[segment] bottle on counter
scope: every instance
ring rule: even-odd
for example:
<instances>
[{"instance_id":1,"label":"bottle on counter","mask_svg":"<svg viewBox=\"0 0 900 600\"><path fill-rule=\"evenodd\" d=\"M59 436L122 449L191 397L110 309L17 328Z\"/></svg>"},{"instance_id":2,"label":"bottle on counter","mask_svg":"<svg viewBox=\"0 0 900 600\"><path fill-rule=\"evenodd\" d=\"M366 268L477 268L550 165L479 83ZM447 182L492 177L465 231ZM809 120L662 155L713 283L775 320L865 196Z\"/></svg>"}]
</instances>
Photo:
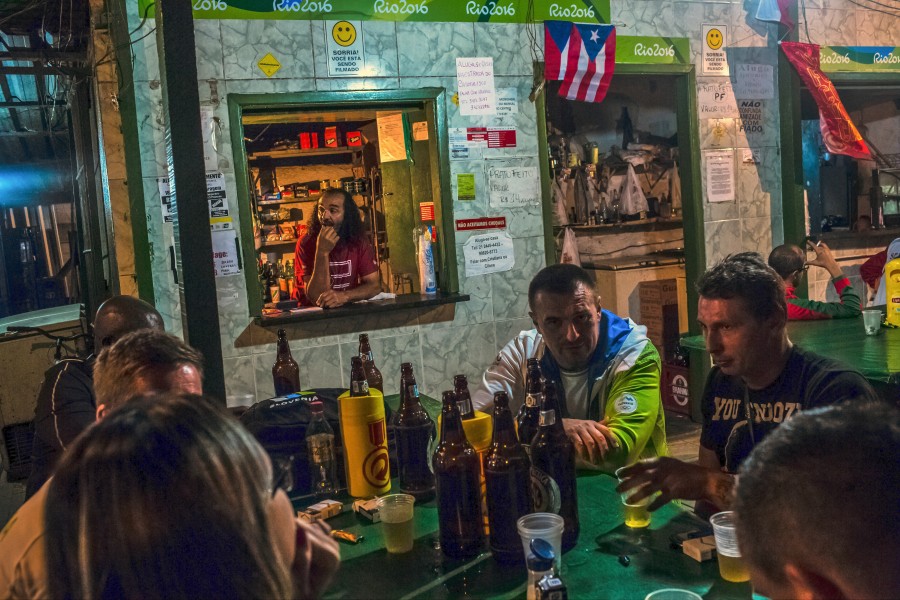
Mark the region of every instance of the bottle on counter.
<instances>
[{"instance_id":1,"label":"bottle on counter","mask_svg":"<svg viewBox=\"0 0 900 600\"><path fill-rule=\"evenodd\" d=\"M435 477L438 512L440 545L444 554L452 558L465 558L477 555L483 547L483 527L482 518L479 457L465 436L455 394L451 391L445 391L442 396L441 431L440 442L434 453L432 461Z\"/></svg>"},{"instance_id":2,"label":"bottle on counter","mask_svg":"<svg viewBox=\"0 0 900 600\"><path fill-rule=\"evenodd\" d=\"M277 267L279 291L279 296L281 300L285 300L290 299L287 270L287 264L283 263L280 258L277 262Z\"/></svg>"},{"instance_id":3,"label":"bottle on counter","mask_svg":"<svg viewBox=\"0 0 900 600\"><path fill-rule=\"evenodd\" d=\"M287 288L288 298L294 298L295 281L295 277L294 262L290 259L286 264L285 278L287 282Z\"/></svg>"},{"instance_id":4,"label":"bottle on counter","mask_svg":"<svg viewBox=\"0 0 900 600\"><path fill-rule=\"evenodd\" d=\"M537 358L528 358L527 363L525 394L525 399L516 417L518 439L528 453L530 454L530 446L532 441L537 433L539 425L541 408L543 403L543 380L539 362Z\"/></svg>"},{"instance_id":5,"label":"bottle on counter","mask_svg":"<svg viewBox=\"0 0 900 600\"><path fill-rule=\"evenodd\" d=\"M467 380L467 376L463 374L454 375L454 392L457 398L457 404L459 409L460 415L463 420L468 420L475 417L474 409L468 387Z\"/></svg>"},{"instance_id":6,"label":"bottle on counter","mask_svg":"<svg viewBox=\"0 0 900 600\"><path fill-rule=\"evenodd\" d=\"M285 329L279 329L277 333L278 337L277 344L277 353L275 362L272 368L272 373L275 392L276 396L282 396L301 390L298 363L293 359Z\"/></svg>"},{"instance_id":7,"label":"bottle on counter","mask_svg":"<svg viewBox=\"0 0 900 600\"><path fill-rule=\"evenodd\" d=\"M362 361L368 384L370 389L376 389L383 393L383 377L375 363L367 334L359 334L359 348L358 352L359 356Z\"/></svg>"},{"instance_id":8,"label":"bottle on counter","mask_svg":"<svg viewBox=\"0 0 900 600\"><path fill-rule=\"evenodd\" d=\"M368 396L370 390L362 360L359 356L353 356L351 360L350 387L350 396Z\"/></svg>"},{"instance_id":9,"label":"bottle on counter","mask_svg":"<svg viewBox=\"0 0 900 600\"><path fill-rule=\"evenodd\" d=\"M422 405L411 363L401 364L400 399L399 409L392 415L392 424L396 441L397 453L397 462L399 470L399 485L402 492L414 496L417 501L427 500L434 496L435 480L431 467L430 448L435 435L435 424Z\"/></svg>"},{"instance_id":10,"label":"bottle on counter","mask_svg":"<svg viewBox=\"0 0 900 600\"><path fill-rule=\"evenodd\" d=\"M259 277L263 290L263 301L265 305L272 302L271 286L269 284L272 268L271 264L267 261L262 264Z\"/></svg>"},{"instance_id":11,"label":"bottle on counter","mask_svg":"<svg viewBox=\"0 0 900 600\"><path fill-rule=\"evenodd\" d=\"M314 401L309 404L311 419L306 432L306 438L313 495L318 499L333 498L338 488L338 483L336 471L335 440L334 431L324 416L324 407L321 401Z\"/></svg>"},{"instance_id":12,"label":"bottle on counter","mask_svg":"<svg viewBox=\"0 0 900 600\"><path fill-rule=\"evenodd\" d=\"M279 286L276 266L270 263L267 276L266 285L269 291L268 295L272 303L280 301L280 286Z\"/></svg>"},{"instance_id":13,"label":"bottle on counter","mask_svg":"<svg viewBox=\"0 0 900 600\"><path fill-rule=\"evenodd\" d=\"M575 449L565 432L559 414L559 406L554 382L548 379L544 384L544 396L538 432L531 444L531 453L532 467L531 476L534 507L535 512L549 512L559 514L564 520L562 543L563 551L573 548L577 541L580 527L578 514L575 463Z\"/></svg>"},{"instance_id":14,"label":"bottle on counter","mask_svg":"<svg viewBox=\"0 0 900 600\"><path fill-rule=\"evenodd\" d=\"M519 442L515 431L507 393L499 390L494 395L492 443L485 457L484 468L489 526L489 542L491 553L497 561L507 563L521 563L525 558L517 524L519 518L530 513L532 509L530 481L530 461L527 453Z\"/></svg>"}]
</instances>

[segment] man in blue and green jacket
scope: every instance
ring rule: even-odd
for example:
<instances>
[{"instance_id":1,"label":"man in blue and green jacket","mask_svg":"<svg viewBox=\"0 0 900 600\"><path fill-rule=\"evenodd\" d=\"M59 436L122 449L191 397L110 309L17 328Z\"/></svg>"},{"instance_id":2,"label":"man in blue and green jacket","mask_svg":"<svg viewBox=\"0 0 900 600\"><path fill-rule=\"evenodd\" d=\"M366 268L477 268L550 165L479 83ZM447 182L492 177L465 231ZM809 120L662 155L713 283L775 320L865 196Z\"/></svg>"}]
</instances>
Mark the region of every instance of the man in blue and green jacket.
<instances>
[{"instance_id":1,"label":"man in blue and green jacket","mask_svg":"<svg viewBox=\"0 0 900 600\"><path fill-rule=\"evenodd\" d=\"M529 286L529 304L535 329L524 331L504 346L473 393L473 403L478 410L490 410L494 392L505 391L509 394L511 410L516 411L524 401L527 359L539 358L543 377L554 381L558 390L564 428L576 447L580 467L611 471L640 459L667 455L665 423L660 394L660 356L646 335L646 328L599 308L590 274L572 263L548 266L536 275Z\"/></svg>"}]
</instances>

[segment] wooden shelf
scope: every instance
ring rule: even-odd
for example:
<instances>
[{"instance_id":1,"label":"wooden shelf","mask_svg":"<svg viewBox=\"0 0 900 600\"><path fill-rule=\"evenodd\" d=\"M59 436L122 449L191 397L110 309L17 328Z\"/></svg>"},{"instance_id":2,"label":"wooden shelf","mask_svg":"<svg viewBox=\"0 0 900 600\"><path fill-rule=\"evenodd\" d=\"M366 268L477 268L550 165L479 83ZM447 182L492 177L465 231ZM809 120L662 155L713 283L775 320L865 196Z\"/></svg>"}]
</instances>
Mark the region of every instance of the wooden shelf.
<instances>
[{"instance_id":1,"label":"wooden shelf","mask_svg":"<svg viewBox=\"0 0 900 600\"><path fill-rule=\"evenodd\" d=\"M248 156L248 160L255 160L261 158L270 158L274 159L285 158L292 158L346 154L362 151L362 147L355 147L341 146L343 147L329 148L331 147L322 148L306 149L302 150L298 149L277 150L258 152L253 153Z\"/></svg>"},{"instance_id":2,"label":"wooden shelf","mask_svg":"<svg viewBox=\"0 0 900 600\"><path fill-rule=\"evenodd\" d=\"M257 206L268 206L292 203L314 202L318 200L321 194L316 194L303 198L298 198L294 197L290 198L284 198L280 200L270 200L266 201L260 200L256 201Z\"/></svg>"}]
</instances>

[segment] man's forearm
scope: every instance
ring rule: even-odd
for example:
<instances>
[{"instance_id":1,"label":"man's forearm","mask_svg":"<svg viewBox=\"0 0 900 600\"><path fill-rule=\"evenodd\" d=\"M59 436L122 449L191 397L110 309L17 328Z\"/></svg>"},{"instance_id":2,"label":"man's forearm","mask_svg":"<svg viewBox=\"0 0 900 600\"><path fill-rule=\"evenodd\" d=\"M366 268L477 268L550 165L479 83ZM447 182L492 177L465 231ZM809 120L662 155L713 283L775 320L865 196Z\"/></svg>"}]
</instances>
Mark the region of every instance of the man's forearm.
<instances>
[{"instance_id":1,"label":"man's forearm","mask_svg":"<svg viewBox=\"0 0 900 600\"><path fill-rule=\"evenodd\" d=\"M376 281L372 282L364 282L358 287L345 291L348 297L349 301L366 300L378 294L381 290L380 281Z\"/></svg>"},{"instance_id":2,"label":"man's forearm","mask_svg":"<svg viewBox=\"0 0 900 600\"><path fill-rule=\"evenodd\" d=\"M329 256L316 252L312 273L307 288L307 297L311 302L316 303L320 295L328 289L328 281L330 277L329 262Z\"/></svg>"}]
</instances>

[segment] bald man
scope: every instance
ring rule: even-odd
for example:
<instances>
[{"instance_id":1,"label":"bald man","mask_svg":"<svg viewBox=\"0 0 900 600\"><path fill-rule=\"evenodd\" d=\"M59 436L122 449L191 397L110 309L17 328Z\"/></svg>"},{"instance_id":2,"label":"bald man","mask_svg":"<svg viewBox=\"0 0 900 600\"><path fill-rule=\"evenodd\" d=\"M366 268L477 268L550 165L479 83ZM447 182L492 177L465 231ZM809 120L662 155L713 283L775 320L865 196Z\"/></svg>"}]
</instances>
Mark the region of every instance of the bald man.
<instances>
[{"instance_id":1,"label":"bald man","mask_svg":"<svg viewBox=\"0 0 900 600\"><path fill-rule=\"evenodd\" d=\"M59 457L68 445L88 426L94 422L97 409L93 383L94 354L86 359L66 359L47 370L37 399L34 422L35 433L32 451L32 469L26 485L26 499L35 493L49 477ZM130 296L115 296L106 301L98 308L93 325L95 353L99 353L125 335L142 329L163 330L163 319L155 308L146 302Z\"/></svg>"}]
</instances>

